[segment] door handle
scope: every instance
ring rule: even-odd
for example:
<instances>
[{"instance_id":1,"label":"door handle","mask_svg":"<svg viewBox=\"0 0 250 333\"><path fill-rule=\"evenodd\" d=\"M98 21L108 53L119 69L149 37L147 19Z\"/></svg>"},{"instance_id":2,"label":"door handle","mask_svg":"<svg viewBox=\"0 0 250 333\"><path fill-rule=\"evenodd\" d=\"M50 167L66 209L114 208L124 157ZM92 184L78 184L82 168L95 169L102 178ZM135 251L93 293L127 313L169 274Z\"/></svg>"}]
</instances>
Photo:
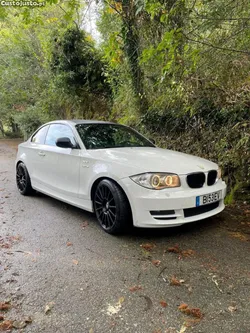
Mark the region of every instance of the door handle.
<instances>
[{"instance_id":1,"label":"door handle","mask_svg":"<svg viewBox=\"0 0 250 333\"><path fill-rule=\"evenodd\" d=\"M45 153L40 151L38 154L40 156L45 156L46 154Z\"/></svg>"}]
</instances>

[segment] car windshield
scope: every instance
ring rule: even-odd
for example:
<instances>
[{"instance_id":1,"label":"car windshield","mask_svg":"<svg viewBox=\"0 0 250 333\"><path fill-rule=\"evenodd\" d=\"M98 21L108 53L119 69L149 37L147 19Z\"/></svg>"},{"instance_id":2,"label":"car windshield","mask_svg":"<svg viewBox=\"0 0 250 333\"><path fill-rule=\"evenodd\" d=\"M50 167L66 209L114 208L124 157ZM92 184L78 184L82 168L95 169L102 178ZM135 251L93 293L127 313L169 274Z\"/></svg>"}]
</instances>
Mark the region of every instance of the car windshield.
<instances>
[{"instance_id":1,"label":"car windshield","mask_svg":"<svg viewBox=\"0 0 250 333\"><path fill-rule=\"evenodd\" d=\"M152 143L131 128L125 126L113 124L80 124L76 126L76 128L80 136L82 141L87 149L101 149L110 148L133 147L155 147Z\"/></svg>"}]
</instances>

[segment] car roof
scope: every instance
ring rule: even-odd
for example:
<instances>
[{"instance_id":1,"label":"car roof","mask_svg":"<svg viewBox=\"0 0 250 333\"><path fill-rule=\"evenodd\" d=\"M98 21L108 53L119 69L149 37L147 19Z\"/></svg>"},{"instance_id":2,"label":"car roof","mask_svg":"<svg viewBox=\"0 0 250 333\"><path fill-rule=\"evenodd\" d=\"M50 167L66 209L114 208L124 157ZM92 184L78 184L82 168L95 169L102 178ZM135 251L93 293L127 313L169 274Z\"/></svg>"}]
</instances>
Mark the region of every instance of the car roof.
<instances>
[{"instance_id":1,"label":"car roof","mask_svg":"<svg viewBox=\"0 0 250 333\"><path fill-rule=\"evenodd\" d=\"M72 125L85 124L116 124L113 122L104 121L94 120L85 120L77 119L74 119L70 120L56 120L48 123L50 124L57 123L61 123L63 124L68 123Z\"/></svg>"}]
</instances>

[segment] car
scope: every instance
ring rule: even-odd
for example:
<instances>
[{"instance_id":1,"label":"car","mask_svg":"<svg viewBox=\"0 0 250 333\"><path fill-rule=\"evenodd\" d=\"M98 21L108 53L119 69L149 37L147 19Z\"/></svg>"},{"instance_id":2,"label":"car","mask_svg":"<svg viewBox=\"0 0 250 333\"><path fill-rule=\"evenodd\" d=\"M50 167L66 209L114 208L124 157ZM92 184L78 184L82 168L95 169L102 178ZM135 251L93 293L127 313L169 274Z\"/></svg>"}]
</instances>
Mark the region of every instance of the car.
<instances>
[{"instance_id":1,"label":"car","mask_svg":"<svg viewBox=\"0 0 250 333\"><path fill-rule=\"evenodd\" d=\"M110 122L87 120L61 120L47 123L42 126L26 141L19 145L16 161L16 181L19 192L23 195L28 195L38 191L72 205L94 213L100 225L107 233L114 234L123 232L131 226L149 228L159 228L177 226L207 218L221 212L224 208L224 198L226 194L226 185L221 176L221 171L217 164L202 158L166 149L158 148L154 143L130 127Z\"/></svg>"}]
</instances>

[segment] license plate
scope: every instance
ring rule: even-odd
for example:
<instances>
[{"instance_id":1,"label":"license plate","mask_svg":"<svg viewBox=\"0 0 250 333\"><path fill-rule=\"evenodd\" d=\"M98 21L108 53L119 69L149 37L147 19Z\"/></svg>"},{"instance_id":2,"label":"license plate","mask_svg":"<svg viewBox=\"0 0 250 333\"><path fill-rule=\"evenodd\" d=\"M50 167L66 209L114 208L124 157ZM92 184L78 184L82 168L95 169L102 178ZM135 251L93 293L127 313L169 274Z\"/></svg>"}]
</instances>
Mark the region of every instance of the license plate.
<instances>
[{"instance_id":1,"label":"license plate","mask_svg":"<svg viewBox=\"0 0 250 333\"><path fill-rule=\"evenodd\" d=\"M209 204L220 200L221 199L222 191L219 191L211 193L205 195L199 196L196 197L196 207Z\"/></svg>"}]
</instances>

